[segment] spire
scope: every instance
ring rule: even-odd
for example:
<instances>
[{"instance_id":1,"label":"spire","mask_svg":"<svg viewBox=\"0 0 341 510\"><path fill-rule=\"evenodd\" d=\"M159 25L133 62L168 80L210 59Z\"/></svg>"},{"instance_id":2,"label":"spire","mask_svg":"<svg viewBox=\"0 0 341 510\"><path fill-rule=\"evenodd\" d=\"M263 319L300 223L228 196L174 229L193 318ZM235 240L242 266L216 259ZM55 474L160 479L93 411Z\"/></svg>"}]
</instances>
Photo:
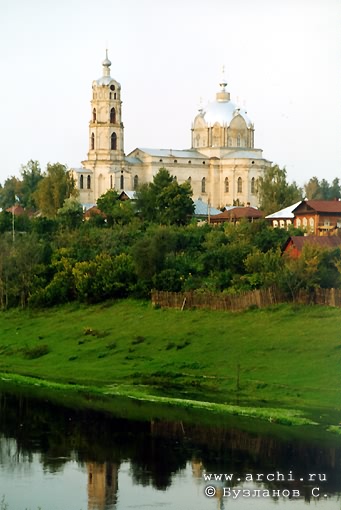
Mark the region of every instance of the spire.
<instances>
[{"instance_id":1,"label":"spire","mask_svg":"<svg viewBox=\"0 0 341 510\"><path fill-rule=\"evenodd\" d=\"M227 83L225 75L225 66L222 66L222 76L219 84L221 88L221 92L225 92L225 89L227 85Z\"/></svg>"},{"instance_id":2,"label":"spire","mask_svg":"<svg viewBox=\"0 0 341 510\"><path fill-rule=\"evenodd\" d=\"M106 49L106 57L104 61L102 62L103 68L103 76L110 76L110 70L111 62L108 57L108 49Z\"/></svg>"},{"instance_id":3,"label":"spire","mask_svg":"<svg viewBox=\"0 0 341 510\"><path fill-rule=\"evenodd\" d=\"M230 93L226 91L227 81L226 82L225 71L225 66L223 66L222 69L222 76L219 84L221 88L221 89L216 95L216 100L220 102L228 102L230 99Z\"/></svg>"}]
</instances>

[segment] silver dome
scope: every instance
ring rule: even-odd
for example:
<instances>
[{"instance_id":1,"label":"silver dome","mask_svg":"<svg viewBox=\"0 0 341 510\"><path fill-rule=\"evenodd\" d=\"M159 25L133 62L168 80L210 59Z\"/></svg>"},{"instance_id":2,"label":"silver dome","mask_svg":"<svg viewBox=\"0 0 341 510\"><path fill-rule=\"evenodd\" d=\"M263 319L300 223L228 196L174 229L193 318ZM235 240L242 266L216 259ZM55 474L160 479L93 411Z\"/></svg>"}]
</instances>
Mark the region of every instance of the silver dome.
<instances>
[{"instance_id":1,"label":"silver dome","mask_svg":"<svg viewBox=\"0 0 341 510\"><path fill-rule=\"evenodd\" d=\"M252 126L252 122L247 115L245 110L239 108L233 103L229 100L225 101L216 100L216 101L209 103L202 111L202 115L206 123L211 126L218 122L222 126L224 125L229 126L233 118L239 114L244 119L246 123L248 128Z\"/></svg>"}]
</instances>

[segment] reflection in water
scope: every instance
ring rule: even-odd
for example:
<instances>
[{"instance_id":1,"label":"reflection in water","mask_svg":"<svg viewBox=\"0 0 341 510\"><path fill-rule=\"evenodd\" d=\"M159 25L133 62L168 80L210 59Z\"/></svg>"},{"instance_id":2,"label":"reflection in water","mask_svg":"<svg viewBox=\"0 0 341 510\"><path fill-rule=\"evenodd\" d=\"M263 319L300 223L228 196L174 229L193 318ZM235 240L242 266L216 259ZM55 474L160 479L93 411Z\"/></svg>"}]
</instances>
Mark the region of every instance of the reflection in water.
<instances>
[{"instance_id":1,"label":"reflection in water","mask_svg":"<svg viewBox=\"0 0 341 510\"><path fill-rule=\"evenodd\" d=\"M33 466L40 465L46 483L33 505L23 499L19 508L9 504L9 510L20 510L26 506L32 509L40 506L45 510L52 509L43 502L51 500L53 475L57 475L64 492L68 510L122 510L130 506L137 508L159 508L165 504L169 509L204 510L228 508L232 502L224 496L224 489L248 488L281 491L287 489L300 491L300 501L290 501L291 507L300 508L299 503L319 502L329 510L336 508L336 498L341 490L341 450L340 446L309 443L303 438L286 440L278 436L256 434L234 428L196 425L180 422L166 422L162 421L138 422L114 418L106 414L58 407L49 402L1 393L0 401L0 485L6 476L33 484ZM233 474L232 480L212 480L216 490L213 498L204 498L205 481L203 475L210 474ZM312 498L312 488L316 486L316 481L308 481L308 473L325 474L327 480L318 482L330 499ZM288 477L288 472L295 481L285 482L276 478L257 480L256 474L280 473ZM277 499L276 507L282 503L282 498L265 499L260 507L257 501L252 501L252 508L264 508ZM240 508L250 507L247 503L234 500L233 504ZM192 498L183 506L183 494L191 494ZM75 487L86 486L84 493ZM245 481L246 473L253 478ZM71 498L76 502L72 508Z\"/></svg>"},{"instance_id":2,"label":"reflection in water","mask_svg":"<svg viewBox=\"0 0 341 510\"><path fill-rule=\"evenodd\" d=\"M118 480L118 465L106 462L102 463L92 462L87 462L88 482L87 484L88 488L88 510L104 510L107 508L115 505L117 500Z\"/></svg>"}]
</instances>

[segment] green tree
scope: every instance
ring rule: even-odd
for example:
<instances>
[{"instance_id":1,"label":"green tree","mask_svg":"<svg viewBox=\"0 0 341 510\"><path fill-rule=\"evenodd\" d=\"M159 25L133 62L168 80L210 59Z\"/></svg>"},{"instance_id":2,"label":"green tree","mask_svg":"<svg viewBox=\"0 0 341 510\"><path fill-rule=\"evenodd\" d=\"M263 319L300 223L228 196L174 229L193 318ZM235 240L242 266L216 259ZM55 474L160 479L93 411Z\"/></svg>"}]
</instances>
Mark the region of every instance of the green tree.
<instances>
[{"instance_id":1,"label":"green tree","mask_svg":"<svg viewBox=\"0 0 341 510\"><path fill-rule=\"evenodd\" d=\"M62 225L68 228L74 229L79 227L83 220L83 210L82 206L76 197L70 197L65 199L63 206L57 211L57 215L59 220Z\"/></svg>"},{"instance_id":2,"label":"green tree","mask_svg":"<svg viewBox=\"0 0 341 510\"><path fill-rule=\"evenodd\" d=\"M11 207L16 203L18 198L20 199L21 193L21 188L22 184L20 180L13 176L6 179L3 187L0 188L0 207L5 210Z\"/></svg>"},{"instance_id":3,"label":"green tree","mask_svg":"<svg viewBox=\"0 0 341 510\"><path fill-rule=\"evenodd\" d=\"M258 186L258 195L261 209L267 214L273 213L290 205L302 199L302 191L295 182L288 184L285 168L281 169L278 165L274 165L264 171L264 175L259 179Z\"/></svg>"},{"instance_id":4,"label":"green tree","mask_svg":"<svg viewBox=\"0 0 341 510\"><path fill-rule=\"evenodd\" d=\"M137 193L137 200L136 207L143 220L157 223L165 225L184 225L189 223L194 211L194 205L191 198L192 192L189 182L179 185L174 177L173 178L165 168L161 168L158 173L154 176L152 183L143 185Z\"/></svg>"},{"instance_id":5,"label":"green tree","mask_svg":"<svg viewBox=\"0 0 341 510\"><path fill-rule=\"evenodd\" d=\"M310 200L314 199L317 200L330 200L337 199L341 198L341 187L339 178L334 179L331 184L325 179L319 181L317 177L312 177L304 186L305 193L306 197Z\"/></svg>"},{"instance_id":6,"label":"green tree","mask_svg":"<svg viewBox=\"0 0 341 510\"><path fill-rule=\"evenodd\" d=\"M97 199L97 206L106 216L107 223L110 227L116 224L122 225L127 224L133 219L135 214L134 210L134 206L131 200L127 200L123 201L119 200L119 195L115 190L111 189Z\"/></svg>"},{"instance_id":7,"label":"green tree","mask_svg":"<svg viewBox=\"0 0 341 510\"><path fill-rule=\"evenodd\" d=\"M58 209L62 208L63 205L66 198L77 196L77 191L75 187L75 183L71 175L66 166L59 163L47 165L47 170L43 177L38 184L37 190L34 194L34 199L38 207L44 215L50 218L56 217Z\"/></svg>"},{"instance_id":8,"label":"green tree","mask_svg":"<svg viewBox=\"0 0 341 510\"><path fill-rule=\"evenodd\" d=\"M28 208L36 209L37 207L34 195L38 187L39 183L43 178L39 162L31 160L27 164L21 166L21 178L22 176L20 195L20 202L23 207Z\"/></svg>"}]
</instances>

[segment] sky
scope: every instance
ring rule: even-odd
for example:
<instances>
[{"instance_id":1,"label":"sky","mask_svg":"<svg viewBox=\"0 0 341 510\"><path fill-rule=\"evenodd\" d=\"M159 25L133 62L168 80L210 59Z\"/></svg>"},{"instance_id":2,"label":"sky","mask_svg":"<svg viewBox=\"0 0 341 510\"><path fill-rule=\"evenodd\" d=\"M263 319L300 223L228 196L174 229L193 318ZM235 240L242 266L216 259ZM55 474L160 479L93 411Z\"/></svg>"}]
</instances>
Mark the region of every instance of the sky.
<instances>
[{"instance_id":1,"label":"sky","mask_svg":"<svg viewBox=\"0 0 341 510\"><path fill-rule=\"evenodd\" d=\"M301 186L313 176L331 181L336 177L341 178L341 2L337 0L16 0L0 0L0 58L1 68L0 91L2 118L0 125L1 155L0 184L11 176L20 176L21 167L31 159L39 161L43 171L48 163L61 162L70 168L79 166L87 156L92 81L102 76L102 65L107 47L111 63L111 76L121 83L121 93L126 155L137 147L173 149L188 149L191 143L191 125L201 104L214 100L221 80L223 65L231 100L246 109L255 126L255 147L262 149L265 158L287 169L288 182L295 181Z\"/></svg>"}]
</instances>

